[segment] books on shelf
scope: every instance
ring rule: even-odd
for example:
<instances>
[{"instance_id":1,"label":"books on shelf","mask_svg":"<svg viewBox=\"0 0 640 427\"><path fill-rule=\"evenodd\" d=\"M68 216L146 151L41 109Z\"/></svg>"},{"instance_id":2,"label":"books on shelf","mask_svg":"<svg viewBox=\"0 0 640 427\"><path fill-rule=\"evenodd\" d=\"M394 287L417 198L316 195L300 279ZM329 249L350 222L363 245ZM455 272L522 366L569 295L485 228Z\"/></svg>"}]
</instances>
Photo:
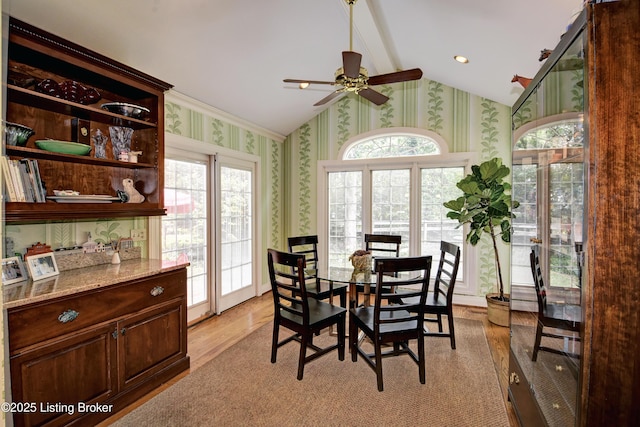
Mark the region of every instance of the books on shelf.
<instances>
[{"instance_id":1,"label":"books on shelf","mask_svg":"<svg viewBox=\"0 0 640 427\"><path fill-rule=\"evenodd\" d=\"M46 202L46 191L41 179L37 161L34 159L11 159L6 156L0 156L0 166L2 170L2 177L5 184L5 200L11 202L19 202L42 203Z\"/></svg>"}]
</instances>

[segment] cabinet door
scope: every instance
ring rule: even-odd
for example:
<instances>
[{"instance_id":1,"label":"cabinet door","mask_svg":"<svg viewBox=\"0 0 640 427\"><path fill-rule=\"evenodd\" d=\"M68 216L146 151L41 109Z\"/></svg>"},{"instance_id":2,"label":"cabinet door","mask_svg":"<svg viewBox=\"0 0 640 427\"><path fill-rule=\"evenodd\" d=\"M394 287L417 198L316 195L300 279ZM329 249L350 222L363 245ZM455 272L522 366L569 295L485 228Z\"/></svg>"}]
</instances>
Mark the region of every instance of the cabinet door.
<instances>
[{"instance_id":1,"label":"cabinet door","mask_svg":"<svg viewBox=\"0 0 640 427\"><path fill-rule=\"evenodd\" d=\"M153 375L180 359L186 357L186 304L184 298L180 298L158 305L118 322L119 381L121 389L133 386Z\"/></svg>"},{"instance_id":2,"label":"cabinet door","mask_svg":"<svg viewBox=\"0 0 640 427\"><path fill-rule=\"evenodd\" d=\"M11 358L12 402L35 403L37 407L37 412L14 413L14 425L62 425L79 416L77 404L83 402L88 404L105 401L117 392L118 385L115 380L116 354L116 341L112 335L115 329L115 322L86 330L79 333L65 335L59 339L51 340L22 352ZM50 405L60 404L57 408Z\"/></svg>"}]
</instances>

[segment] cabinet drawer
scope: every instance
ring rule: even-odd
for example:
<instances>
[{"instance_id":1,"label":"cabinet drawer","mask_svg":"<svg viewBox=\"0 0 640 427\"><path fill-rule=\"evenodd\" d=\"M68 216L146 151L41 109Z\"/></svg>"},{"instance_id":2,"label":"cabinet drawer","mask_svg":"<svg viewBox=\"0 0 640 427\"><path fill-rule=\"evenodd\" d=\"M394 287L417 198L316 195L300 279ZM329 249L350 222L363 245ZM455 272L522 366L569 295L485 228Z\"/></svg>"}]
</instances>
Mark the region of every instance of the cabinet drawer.
<instances>
[{"instance_id":1,"label":"cabinet drawer","mask_svg":"<svg viewBox=\"0 0 640 427\"><path fill-rule=\"evenodd\" d=\"M112 321L118 318L185 295L186 289L186 268L146 278L65 297L8 310L9 344L11 354L24 347L107 321Z\"/></svg>"}]
</instances>

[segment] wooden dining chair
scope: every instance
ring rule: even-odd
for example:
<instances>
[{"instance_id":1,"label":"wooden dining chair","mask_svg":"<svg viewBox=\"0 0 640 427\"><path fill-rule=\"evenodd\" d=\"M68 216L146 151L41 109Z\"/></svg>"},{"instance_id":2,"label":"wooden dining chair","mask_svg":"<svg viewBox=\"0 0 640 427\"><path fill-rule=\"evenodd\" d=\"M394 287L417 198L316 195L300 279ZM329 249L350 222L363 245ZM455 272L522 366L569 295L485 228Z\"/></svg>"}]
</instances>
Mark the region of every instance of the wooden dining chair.
<instances>
[{"instance_id":1,"label":"wooden dining chair","mask_svg":"<svg viewBox=\"0 0 640 427\"><path fill-rule=\"evenodd\" d=\"M342 283L335 283L317 278L307 277L307 294L319 300L324 300L328 299L332 303L334 295L338 295L341 307L346 307L348 284ZM296 236L288 238L288 248L290 253L304 254L305 258L307 271L319 269L318 243L318 235L308 235L306 236Z\"/></svg>"},{"instance_id":2,"label":"wooden dining chair","mask_svg":"<svg viewBox=\"0 0 640 427\"><path fill-rule=\"evenodd\" d=\"M364 234L365 250L370 251L373 257L400 257L400 248L402 239L401 235L371 234Z\"/></svg>"},{"instance_id":3,"label":"wooden dining chair","mask_svg":"<svg viewBox=\"0 0 640 427\"><path fill-rule=\"evenodd\" d=\"M400 253L400 247L402 239L402 235L372 234L364 234L365 250L370 252L375 264L375 257L399 257ZM365 286L358 284L356 287L356 294L359 299L359 294L365 293ZM375 291L375 286L371 286L369 290L372 295Z\"/></svg>"},{"instance_id":4,"label":"wooden dining chair","mask_svg":"<svg viewBox=\"0 0 640 427\"><path fill-rule=\"evenodd\" d=\"M274 314L271 359L271 363L276 363L277 353L278 348L294 340L300 343L297 380L302 380L305 364L337 348L339 360L344 360L346 331L345 329L346 309L309 297L306 290L305 273L305 255L295 254L268 249L268 267L274 303ZM336 344L322 348L313 344L314 334L318 334L321 330L335 325L338 331ZM278 340L281 326L291 330L294 334L282 340ZM307 356L307 349L312 350L311 354Z\"/></svg>"},{"instance_id":5,"label":"wooden dining chair","mask_svg":"<svg viewBox=\"0 0 640 427\"><path fill-rule=\"evenodd\" d=\"M438 326L438 332L432 332L425 326L424 332L425 336L436 337L449 337L452 349L456 348L454 323L453 308L453 297L454 291L460 259L460 248L456 245L445 241L441 241L440 248L440 258L437 272L435 277L433 292L428 292L424 308L425 322L435 322ZM442 316L447 316L448 327L448 331L443 331ZM415 297L412 302L415 302Z\"/></svg>"},{"instance_id":6,"label":"wooden dining chair","mask_svg":"<svg viewBox=\"0 0 640 427\"><path fill-rule=\"evenodd\" d=\"M382 358L406 354L418 365L420 382L425 385L425 357L423 323L424 315L423 311L428 289L432 256L396 258L378 258L375 264L376 283L375 302L373 306L360 306L351 308L349 319L349 338L352 361L356 362L359 354L376 373L378 390L383 392ZM359 330L373 343L374 353L369 353L361 346L369 345L366 340L359 340ZM409 340L417 340L417 355L409 346ZM393 348L383 351L382 348L387 344L393 344ZM399 301L389 302L398 297L402 297ZM391 291L391 284L395 287L396 291ZM413 302L414 297L418 298Z\"/></svg>"},{"instance_id":7,"label":"wooden dining chair","mask_svg":"<svg viewBox=\"0 0 640 427\"><path fill-rule=\"evenodd\" d=\"M552 303L547 301L547 290L544 283L542 271L540 265L538 246L533 246L530 255L530 262L536 291L538 306L538 319L536 331L536 335L532 355L532 361L537 361L538 351L545 351L563 355L579 359L580 355L572 352L541 345L542 337L546 337L572 341L580 341L579 333L582 315L581 310L581 306L573 304L557 303ZM552 329L549 333L545 328Z\"/></svg>"}]
</instances>

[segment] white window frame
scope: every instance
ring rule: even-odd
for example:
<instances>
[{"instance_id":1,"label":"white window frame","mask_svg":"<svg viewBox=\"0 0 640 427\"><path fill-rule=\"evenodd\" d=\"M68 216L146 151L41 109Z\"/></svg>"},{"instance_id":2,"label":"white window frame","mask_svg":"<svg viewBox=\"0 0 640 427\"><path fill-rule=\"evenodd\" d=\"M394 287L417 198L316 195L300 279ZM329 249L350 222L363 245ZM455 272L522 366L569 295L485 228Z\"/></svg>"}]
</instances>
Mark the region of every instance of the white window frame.
<instances>
[{"instance_id":1,"label":"white window frame","mask_svg":"<svg viewBox=\"0 0 640 427\"><path fill-rule=\"evenodd\" d=\"M321 237L318 251L323 259L328 259L328 247L324 243L328 234L328 173L335 172L361 171L363 175L363 230L371 230L371 216L368 208L371 204L371 195L370 180L366 177L372 170L397 169L411 169L411 187L410 226L411 230L420 230L420 169L461 166L465 168L465 174L471 173L471 165L477 163L478 154L473 152L449 153L443 137L426 130L401 128L388 128L358 135L348 140L339 152L340 157L350 145L370 138L393 134L410 134L433 139L440 145L441 154L424 156L367 159L329 160L319 161L317 171L317 189L318 199L317 203L318 233ZM455 294L457 303L477 305L475 299L478 287L477 273L478 257L478 250L463 240L464 261L463 266L463 279L456 282ZM420 238L411 238L409 250L411 255L418 255L420 250ZM463 232L464 240L469 228L465 224Z\"/></svg>"}]
</instances>

